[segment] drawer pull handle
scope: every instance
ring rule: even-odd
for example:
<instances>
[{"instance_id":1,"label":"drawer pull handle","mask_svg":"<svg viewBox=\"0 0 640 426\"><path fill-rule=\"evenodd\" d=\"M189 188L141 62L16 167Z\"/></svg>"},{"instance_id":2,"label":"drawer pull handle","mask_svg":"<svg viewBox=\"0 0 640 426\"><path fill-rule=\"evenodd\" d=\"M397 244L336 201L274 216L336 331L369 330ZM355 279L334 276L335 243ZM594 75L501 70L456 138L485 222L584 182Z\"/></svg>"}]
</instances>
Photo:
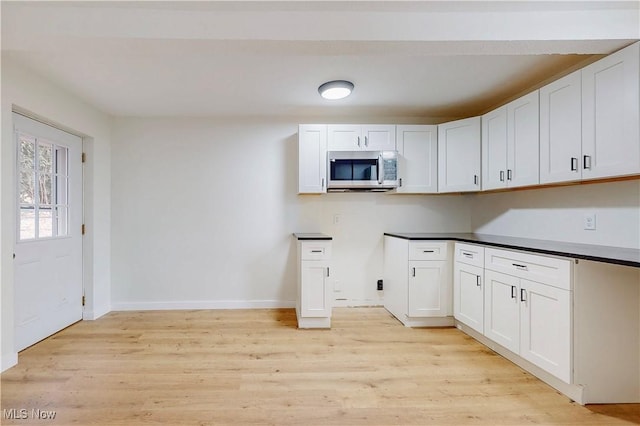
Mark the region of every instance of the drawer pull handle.
<instances>
[{"instance_id":1,"label":"drawer pull handle","mask_svg":"<svg viewBox=\"0 0 640 426\"><path fill-rule=\"evenodd\" d=\"M480 287L481 285L481 276L479 275L475 276L477 277L476 282L477 280L477 286Z\"/></svg>"},{"instance_id":2,"label":"drawer pull handle","mask_svg":"<svg viewBox=\"0 0 640 426\"><path fill-rule=\"evenodd\" d=\"M527 301L526 296L526 291L525 289L521 289L520 292L520 300L521 302L525 302Z\"/></svg>"},{"instance_id":3,"label":"drawer pull handle","mask_svg":"<svg viewBox=\"0 0 640 426\"><path fill-rule=\"evenodd\" d=\"M436 251L434 250L423 250L423 253L433 253Z\"/></svg>"},{"instance_id":4,"label":"drawer pull handle","mask_svg":"<svg viewBox=\"0 0 640 426\"><path fill-rule=\"evenodd\" d=\"M511 264L518 269L523 270L528 270L528 267L525 265L518 264L514 263Z\"/></svg>"},{"instance_id":5,"label":"drawer pull handle","mask_svg":"<svg viewBox=\"0 0 640 426\"><path fill-rule=\"evenodd\" d=\"M474 257L472 253L464 252L462 252L462 255L468 258L472 258Z\"/></svg>"},{"instance_id":6,"label":"drawer pull handle","mask_svg":"<svg viewBox=\"0 0 640 426\"><path fill-rule=\"evenodd\" d=\"M322 250L311 250L311 253L322 253Z\"/></svg>"},{"instance_id":7,"label":"drawer pull handle","mask_svg":"<svg viewBox=\"0 0 640 426\"><path fill-rule=\"evenodd\" d=\"M516 286L511 286L511 298L516 300L517 296Z\"/></svg>"}]
</instances>

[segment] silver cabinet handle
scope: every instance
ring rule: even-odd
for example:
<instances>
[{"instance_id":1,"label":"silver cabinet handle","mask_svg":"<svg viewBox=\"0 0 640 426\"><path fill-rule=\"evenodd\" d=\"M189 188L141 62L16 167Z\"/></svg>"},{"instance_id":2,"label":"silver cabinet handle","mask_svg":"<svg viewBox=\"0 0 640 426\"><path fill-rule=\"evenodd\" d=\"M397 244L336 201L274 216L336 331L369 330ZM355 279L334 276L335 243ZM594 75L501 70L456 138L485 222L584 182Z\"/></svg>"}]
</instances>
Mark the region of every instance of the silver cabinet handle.
<instances>
[{"instance_id":1,"label":"silver cabinet handle","mask_svg":"<svg viewBox=\"0 0 640 426\"><path fill-rule=\"evenodd\" d=\"M520 300L521 302L525 302L527 301L526 296L526 291L525 289L521 289L520 292Z\"/></svg>"},{"instance_id":2,"label":"silver cabinet handle","mask_svg":"<svg viewBox=\"0 0 640 426\"><path fill-rule=\"evenodd\" d=\"M331 268L327 267L327 277L330 277L330 269Z\"/></svg>"},{"instance_id":3,"label":"silver cabinet handle","mask_svg":"<svg viewBox=\"0 0 640 426\"><path fill-rule=\"evenodd\" d=\"M511 286L511 298L516 300L517 296L516 286Z\"/></svg>"},{"instance_id":4,"label":"silver cabinet handle","mask_svg":"<svg viewBox=\"0 0 640 426\"><path fill-rule=\"evenodd\" d=\"M583 168L586 169L591 169L591 156L587 155L584 155L583 158Z\"/></svg>"},{"instance_id":5,"label":"silver cabinet handle","mask_svg":"<svg viewBox=\"0 0 640 426\"><path fill-rule=\"evenodd\" d=\"M383 182L384 167L383 158L382 154L379 154L378 161L378 182L381 186Z\"/></svg>"},{"instance_id":6,"label":"silver cabinet handle","mask_svg":"<svg viewBox=\"0 0 640 426\"><path fill-rule=\"evenodd\" d=\"M366 136L364 137L365 145L367 148L368 146L368 137Z\"/></svg>"},{"instance_id":7,"label":"silver cabinet handle","mask_svg":"<svg viewBox=\"0 0 640 426\"><path fill-rule=\"evenodd\" d=\"M575 157L571 157L571 171L578 171L578 159Z\"/></svg>"},{"instance_id":8,"label":"silver cabinet handle","mask_svg":"<svg viewBox=\"0 0 640 426\"><path fill-rule=\"evenodd\" d=\"M474 185L478 185L478 175L474 175Z\"/></svg>"},{"instance_id":9,"label":"silver cabinet handle","mask_svg":"<svg viewBox=\"0 0 640 426\"><path fill-rule=\"evenodd\" d=\"M481 285L481 276L477 275L476 278L477 276L477 286L480 287Z\"/></svg>"},{"instance_id":10,"label":"silver cabinet handle","mask_svg":"<svg viewBox=\"0 0 640 426\"><path fill-rule=\"evenodd\" d=\"M357 140L358 147L360 147L360 143L361 145L360 140L360 135L359 137L358 135Z\"/></svg>"},{"instance_id":11,"label":"silver cabinet handle","mask_svg":"<svg viewBox=\"0 0 640 426\"><path fill-rule=\"evenodd\" d=\"M416 269L414 266L412 269L412 276L415 277L416 275Z\"/></svg>"},{"instance_id":12,"label":"silver cabinet handle","mask_svg":"<svg viewBox=\"0 0 640 426\"><path fill-rule=\"evenodd\" d=\"M399 187L402 187L403 183L403 179L401 177L399 180Z\"/></svg>"},{"instance_id":13,"label":"silver cabinet handle","mask_svg":"<svg viewBox=\"0 0 640 426\"><path fill-rule=\"evenodd\" d=\"M322 178L321 181L321 186L324 190L325 186L325 178Z\"/></svg>"},{"instance_id":14,"label":"silver cabinet handle","mask_svg":"<svg viewBox=\"0 0 640 426\"><path fill-rule=\"evenodd\" d=\"M322 250L318 249L319 250L311 250L312 253L322 253Z\"/></svg>"},{"instance_id":15,"label":"silver cabinet handle","mask_svg":"<svg viewBox=\"0 0 640 426\"><path fill-rule=\"evenodd\" d=\"M500 173L500 181L503 182L504 182L504 171L501 170Z\"/></svg>"},{"instance_id":16,"label":"silver cabinet handle","mask_svg":"<svg viewBox=\"0 0 640 426\"><path fill-rule=\"evenodd\" d=\"M473 254L468 252L462 252L462 255L468 258L473 258Z\"/></svg>"},{"instance_id":17,"label":"silver cabinet handle","mask_svg":"<svg viewBox=\"0 0 640 426\"><path fill-rule=\"evenodd\" d=\"M507 172L507 180L510 181L512 180L512 174L513 174L511 169L508 169Z\"/></svg>"}]
</instances>

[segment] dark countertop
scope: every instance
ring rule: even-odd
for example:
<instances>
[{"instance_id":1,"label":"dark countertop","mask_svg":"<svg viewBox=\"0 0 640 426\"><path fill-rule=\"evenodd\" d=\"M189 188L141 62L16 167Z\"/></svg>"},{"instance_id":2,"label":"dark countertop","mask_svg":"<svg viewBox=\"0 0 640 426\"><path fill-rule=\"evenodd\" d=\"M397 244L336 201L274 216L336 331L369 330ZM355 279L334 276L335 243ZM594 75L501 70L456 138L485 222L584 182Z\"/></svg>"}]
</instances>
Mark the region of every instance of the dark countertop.
<instances>
[{"instance_id":1,"label":"dark countertop","mask_svg":"<svg viewBox=\"0 0 640 426\"><path fill-rule=\"evenodd\" d=\"M449 240L479 244L502 248L516 249L539 253L608 263L636 267L640 267L640 250L635 249L595 245L561 242L534 239L510 237L469 233L385 233L384 235L410 240Z\"/></svg>"},{"instance_id":2,"label":"dark countertop","mask_svg":"<svg viewBox=\"0 0 640 426\"><path fill-rule=\"evenodd\" d=\"M293 236L299 240L332 240L332 237L326 235L321 233L293 233Z\"/></svg>"}]
</instances>

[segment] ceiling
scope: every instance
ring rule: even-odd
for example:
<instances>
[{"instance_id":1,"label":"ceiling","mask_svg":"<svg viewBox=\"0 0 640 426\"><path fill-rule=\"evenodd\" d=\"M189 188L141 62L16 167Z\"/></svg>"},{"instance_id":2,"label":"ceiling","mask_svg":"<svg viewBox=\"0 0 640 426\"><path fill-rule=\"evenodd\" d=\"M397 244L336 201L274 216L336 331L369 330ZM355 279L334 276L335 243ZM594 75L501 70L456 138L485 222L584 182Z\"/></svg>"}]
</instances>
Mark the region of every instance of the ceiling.
<instances>
[{"instance_id":1,"label":"ceiling","mask_svg":"<svg viewBox=\"0 0 640 426\"><path fill-rule=\"evenodd\" d=\"M569 69L616 50L640 38L640 1L257 1L195 2L21 2L1 1L3 61L13 61L36 72L112 116L304 116L457 117L479 114ZM353 94L343 101L325 101L316 93L319 85L332 79L348 79L356 85Z\"/></svg>"}]
</instances>

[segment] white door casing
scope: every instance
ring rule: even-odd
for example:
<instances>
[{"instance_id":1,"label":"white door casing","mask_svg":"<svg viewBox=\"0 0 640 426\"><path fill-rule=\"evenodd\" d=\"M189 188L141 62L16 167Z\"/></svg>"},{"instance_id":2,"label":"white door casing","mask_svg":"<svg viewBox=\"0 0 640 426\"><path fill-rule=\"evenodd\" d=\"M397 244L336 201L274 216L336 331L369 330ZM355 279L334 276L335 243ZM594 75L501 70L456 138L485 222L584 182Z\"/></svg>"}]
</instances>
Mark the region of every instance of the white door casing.
<instances>
[{"instance_id":1,"label":"white door casing","mask_svg":"<svg viewBox=\"0 0 640 426\"><path fill-rule=\"evenodd\" d=\"M19 351L82 319L82 159L82 138L14 113L13 117L17 164L17 208L14 274L15 350ZM33 162L26 159L32 155Z\"/></svg>"}]
</instances>

